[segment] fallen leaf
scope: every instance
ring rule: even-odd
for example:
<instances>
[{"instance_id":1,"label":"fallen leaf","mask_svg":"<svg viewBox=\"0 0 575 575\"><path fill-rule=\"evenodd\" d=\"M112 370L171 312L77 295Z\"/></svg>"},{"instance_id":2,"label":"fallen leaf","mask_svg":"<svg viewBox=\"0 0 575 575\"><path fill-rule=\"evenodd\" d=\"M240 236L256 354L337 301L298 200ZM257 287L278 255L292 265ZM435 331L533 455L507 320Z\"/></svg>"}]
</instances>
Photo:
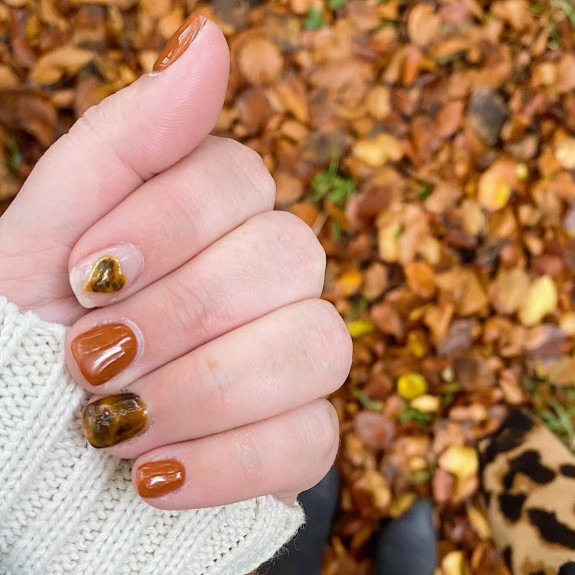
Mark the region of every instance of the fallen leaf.
<instances>
[{"instance_id":1,"label":"fallen leaf","mask_svg":"<svg viewBox=\"0 0 575 575\"><path fill-rule=\"evenodd\" d=\"M457 477L459 479L463 479L476 475L478 468L478 458L477 451L470 447L456 445L452 445L446 449L444 453L439 458L438 463L441 468Z\"/></svg>"},{"instance_id":2,"label":"fallen leaf","mask_svg":"<svg viewBox=\"0 0 575 575\"><path fill-rule=\"evenodd\" d=\"M480 178L478 185L478 199L481 206L488 211L495 211L500 210L508 204L511 194L518 182L516 165L503 160L494 163Z\"/></svg>"},{"instance_id":3,"label":"fallen leaf","mask_svg":"<svg viewBox=\"0 0 575 575\"><path fill-rule=\"evenodd\" d=\"M394 336L398 340L403 340L405 333L405 325L396 309L391 305L385 302L381 302L370 309L370 317L381 332L387 334Z\"/></svg>"},{"instance_id":4,"label":"fallen leaf","mask_svg":"<svg viewBox=\"0 0 575 575\"><path fill-rule=\"evenodd\" d=\"M418 3L410 10L407 21L407 30L410 40L415 44L419 46L425 46L434 40L438 35L441 23L439 18L435 13L434 8L431 4L423 3Z\"/></svg>"},{"instance_id":5,"label":"fallen leaf","mask_svg":"<svg viewBox=\"0 0 575 575\"><path fill-rule=\"evenodd\" d=\"M491 387L495 384L495 376L486 359L475 353L469 353L458 357L453 362L453 369L455 379L462 389L469 391L477 391L487 389Z\"/></svg>"},{"instance_id":6,"label":"fallen leaf","mask_svg":"<svg viewBox=\"0 0 575 575\"><path fill-rule=\"evenodd\" d=\"M359 411L354 418L354 429L358 437L368 446L373 449L382 450L389 446L395 436L396 431L395 424L382 414L375 413L371 411Z\"/></svg>"},{"instance_id":7,"label":"fallen leaf","mask_svg":"<svg viewBox=\"0 0 575 575\"><path fill-rule=\"evenodd\" d=\"M64 74L75 75L91 61L93 60L94 56L93 52L69 45L51 51L39 58L30 74L30 79L41 84L53 84L59 81Z\"/></svg>"},{"instance_id":8,"label":"fallen leaf","mask_svg":"<svg viewBox=\"0 0 575 575\"><path fill-rule=\"evenodd\" d=\"M256 86L267 85L272 84L280 78L283 67L283 60L282 55L279 49L273 42L262 36L250 36L238 47L236 56L238 68L245 80L250 84Z\"/></svg>"},{"instance_id":9,"label":"fallen leaf","mask_svg":"<svg viewBox=\"0 0 575 575\"><path fill-rule=\"evenodd\" d=\"M530 280L528 274L520 267L509 270L504 270L500 271L493 285L491 300L493 305L498 312L502 314L514 314L524 303L530 288Z\"/></svg>"},{"instance_id":10,"label":"fallen leaf","mask_svg":"<svg viewBox=\"0 0 575 575\"><path fill-rule=\"evenodd\" d=\"M441 561L441 568L444 575L465 575L465 562L464 555L462 551L449 551Z\"/></svg>"},{"instance_id":11,"label":"fallen leaf","mask_svg":"<svg viewBox=\"0 0 575 575\"><path fill-rule=\"evenodd\" d=\"M569 170L575 169L575 138L565 138L558 143L555 149L555 157L562 168Z\"/></svg>"},{"instance_id":12,"label":"fallen leaf","mask_svg":"<svg viewBox=\"0 0 575 575\"><path fill-rule=\"evenodd\" d=\"M432 297L435 291L435 278L433 270L426 262L412 262L407 264L404 269L408 285L411 291L425 299Z\"/></svg>"},{"instance_id":13,"label":"fallen leaf","mask_svg":"<svg viewBox=\"0 0 575 575\"><path fill-rule=\"evenodd\" d=\"M382 166L389 161L398 161L403 155L403 150L401 144L392 135L383 133L371 138L362 140L356 143L352 150L353 155L358 159L368 165L374 167L378 167Z\"/></svg>"},{"instance_id":14,"label":"fallen leaf","mask_svg":"<svg viewBox=\"0 0 575 575\"><path fill-rule=\"evenodd\" d=\"M412 372L401 375L397 382L397 387L398 393L403 399L412 400L426 393L428 389L428 385L426 380L421 374Z\"/></svg>"},{"instance_id":15,"label":"fallen leaf","mask_svg":"<svg viewBox=\"0 0 575 575\"><path fill-rule=\"evenodd\" d=\"M545 275L534 280L530 287L528 292L520 307L518 316L522 324L529 327L537 324L547 315L555 311L558 303L558 294L556 285L552 277Z\"/></svg>"},{"instance_id":16,"label":"fallen leaf","mask_svg":"<svg viewBox=\"0 0 575 575\"><path fill-rule=\"evenodd\" d=\"M428 413L432 414L438 412L441 406L440 400L437 396L426 394L425 395L421 395L415 398L410 402L410 406L415 409L424 413Z\"/></svg>"},{"instance_id":17,"label":"fallen leaf","mask_svg":"<svg viewBox=\"0 0 575 575\"><path fill-rule=\"evenodd\" d=\"M501 128L508 116L508 111L504 100L497 92L487 88L483 88L476 91L472 97L467 112L466 119L466 123L471 130L486 144L493 147L498 141Z\"/></svg>"}]
</instances>

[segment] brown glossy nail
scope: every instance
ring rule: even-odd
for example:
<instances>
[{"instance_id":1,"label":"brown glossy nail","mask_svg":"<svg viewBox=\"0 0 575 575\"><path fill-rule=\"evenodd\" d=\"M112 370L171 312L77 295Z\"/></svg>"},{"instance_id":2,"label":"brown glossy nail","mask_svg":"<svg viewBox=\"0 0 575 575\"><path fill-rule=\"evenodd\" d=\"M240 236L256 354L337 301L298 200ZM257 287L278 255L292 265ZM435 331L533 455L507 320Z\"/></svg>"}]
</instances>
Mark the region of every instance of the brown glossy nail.
<instances>
[{"instance_id":1,"label":"brown glossy nail","mask_svg":"<svg viewBox=\"0 0 575 575\"><path fill-rule=\"evenodd\" d=\"M86 292L97 293L112 293L120 291L124 286L126 282L126 278L122 271L120 262L115 258L111 256L104 256L95 263L91 271L90 277L84 288Z\"/></svg>"},{"instance_id":2,"label":"brown glossy nail","mask_svg":"<svg viewBox=\"0 0 575 575\"><path fill-rule=\"evenodd\" d=\"M173 460L164 460L146 463L140 466L136 472L136 484L138 492L142 497L151 498L163 496L174 491L183 485L185 481L185 468L179 461Z\"/></svg>"},{"instance_id":3,"label":"brown glossy nail","mask_svg":"<svg viewBox=\"0 0 575 575\"><path fill-rule=\"evenodd\" d=\"M202 16L198 14L191 14L177 31L172 36L163 50L160 54L153 67L153 72L160 72L164 70L177 60L187 49L196 37L198 33L207 20Z\"/></svg>"},{"instance_id":4,"label":"brown glossy nail","mask_svg":"<svg viewBox=\"0 0 575 575\"><path fill-rule=\"evenodd\" d=\"M148 418L147 407L138 395L131 393L124 393L106 397L89 404L83 409L82 420L84 434L91 445L97 448L111 447L135 436L148 427Z\"/></svg>"},{"instance_id":5,"label":"brown glossy nail","mask_svg":"<svg viewBox=\"0 0 575 575\"><path fill-rule=\"evenodd\" d=\"M91 385L96 386L102 385L117 375L130 365L136 357L138 352L138 342L133 330L128 325L121 323L111 323L98 326L76 337L71 343L72 354L83 376Z\"/></svg>"}]
</instances>

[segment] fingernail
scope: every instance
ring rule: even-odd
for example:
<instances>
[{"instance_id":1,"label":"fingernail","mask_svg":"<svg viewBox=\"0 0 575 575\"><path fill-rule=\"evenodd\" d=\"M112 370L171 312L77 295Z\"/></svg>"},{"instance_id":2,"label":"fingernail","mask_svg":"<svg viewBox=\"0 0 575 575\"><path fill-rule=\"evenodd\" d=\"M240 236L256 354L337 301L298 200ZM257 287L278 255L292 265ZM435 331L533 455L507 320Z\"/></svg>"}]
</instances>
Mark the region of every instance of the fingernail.
<instances>
[{"instance_id":1,"label":"fingernail","mask_svg":"<svg viewBox=\"0 0 575 575\"><path fill-rule=\"evenodd\" d=\"M106 397L89 404L83 409L82 420L84 434L91 445L97 448L111 447L136 436L148 426L148 418L147 407L138 395L131 393L124 393Z\"/></svg>"},{"instance_id":2,"label":"fingernail","mask_svg":"<svg viewBox=\"0 0 575 575\"><path fill-rule=\"evenodd\" d=\"M71 343L72 354L82 374L88 383L94 386L102 385L120 373L132 363L138 354L138 340L133 330L127 325L123 323L109 323L95 327L73 339Z\"/></svg>"},{"instance_id":3,"label":"fingernail","mask_svg":"<svg viewBox=\"0 0 575 575\"><path fill-rule=\"evenodd\" d=\"M133 245L125 244L111 247L91 255L79 262L70 272L70 284L80 304L88 308L95 307L118 300L133 284L142 271L143 265L143 259L139 251Z\"/></svg>"},{"instance_id":4,"label":"fingernail","mask_svg":"<svg viewBox=\"0 0 575 575\"><path fill-rule=\"evenodd\" d=\"M153 72L160 72L164 70L177 60L187 49L196 37L198 33L206 22L205 18L198 14L191 14L182 25L172 36L163 50L160 54L153 67Z\"/></svg>"},{"instance_id":5,"label":"fingernail","mask_svg":"<svg viewBox=\"0 0 575 575\"><path fill-rule=\"evenodd\" d=\"M185 481L185 468L179 461L173 460L165 460L147 463L140 466L136 472L136 484L138 492L142 497L151 498L163 496L174 491L182 486Z\"/></svg>"}]
</instances>

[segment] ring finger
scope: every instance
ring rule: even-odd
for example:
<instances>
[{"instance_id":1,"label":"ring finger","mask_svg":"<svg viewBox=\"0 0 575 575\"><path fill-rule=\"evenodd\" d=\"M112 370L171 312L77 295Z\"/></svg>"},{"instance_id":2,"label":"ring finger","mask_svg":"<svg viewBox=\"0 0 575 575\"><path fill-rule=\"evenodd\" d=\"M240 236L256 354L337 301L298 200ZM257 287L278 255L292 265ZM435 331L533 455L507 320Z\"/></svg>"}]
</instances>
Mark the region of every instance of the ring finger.
<instances>
[{"instance_id":1,"label":"ring finger","mask_svg":"<svg viewBox=\"0 0 575 575\"><path fill-rule=\"evenodd\" d=\"M351 345L345 324L332 305L317 299L300 302L280 309L218 338L142 378L122 393L98 399L85 408L83 421L86 435L95 447L114 447L108 451L118 456L133 458L156 447L215 434L275 416L312 401L335 390L344 382L350 367Z\"/></svg>"},{"instance_id":2,"label":"ring finger","mask_svg":"<svg viewBox=\"0 0 575 575\"><path fill-rule=\"evenodd\" d=\"M325 254L310 228L295 216L281 212L269 212L256 216L212 245L179 269L123 301L94 311L80 319L68 333L67 362L72 375L90 392L101 394L119 389L163 365L187 353L202 344L276 309L294 302L319 296L323 286Z\"/></svg>"}]
</instances>

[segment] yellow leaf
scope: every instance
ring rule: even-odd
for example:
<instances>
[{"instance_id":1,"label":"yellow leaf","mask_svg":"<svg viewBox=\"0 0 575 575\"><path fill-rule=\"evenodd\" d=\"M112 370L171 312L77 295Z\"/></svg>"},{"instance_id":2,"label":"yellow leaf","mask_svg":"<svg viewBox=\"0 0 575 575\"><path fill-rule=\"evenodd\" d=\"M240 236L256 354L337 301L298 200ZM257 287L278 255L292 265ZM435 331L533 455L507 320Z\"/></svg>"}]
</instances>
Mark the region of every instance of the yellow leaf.
<instances>
[{"instance_id":1,"label":"yellow leaf","mask_svg":"<svg viewBox=\"0 0 575 575\"><path fill-rule=\"evenodd\" d=\"M369 333L373 331L375 326L370 320L366 319L359 319L351 322L347 324L348 330L352 338L358 338Z\"/></svg>"},{"instance_id":2,"label":"yellow leaf","mask_svg":"<svg viewBox=\"0 0 575 575\"><path fill-rule=\"evenodd\" d=\"M439 410L440 406L440 401L438 397L426 394L417 397L411 401L410 406L424 413L435 413Z\"/></svg>"},{"instance_id":3,"label":"yellow leaf","mask_svg":"<svg viewBox=\"0 0 575 575\"><path fill-rule=\"evenodd\" d=\"M421 374L413 372L411 372L401 376L398 380L397 384L398 394L403 398L407 400L412 400L426 393L428 388L427 382Z\"/></svg>"},{"instance_id":4,"label":"yellow leaf","mask_svg":"<svg viewBox=\"0 0 575 575\"><path fill-rule=\"evenodd\" d=\"M476 475L478 468L478 456L476 450L471 447L452 445L439 457L439 466L459 479L464 479Z\"/></svg>"},{"instance_id":5,"label":"yellow leaf","mask_svg":"<svg viewBox=\"0 0 575 575\"><path fill-rule=\"evenodd\" d=\"M475 533L483 540L489 539L491 535L491 531L487 521L485 517L481 511L477 507L469 506L467 510L468 519Z\"/></svg>"},{"instance_id":6,"label":"yellow leaf","mask_svg":"<svg viewBox=\"0 0 575 575\"><path fill-rule=\"evenodd\" d=\"M478 185L478 197L480 205L485 209L489 211L496 211L505 207L509 200L513 187L516 186L518 181L516 164L506 161L501 161L493 163L486 172L480 177Z\"/></svg>"},{"instance_id":7,"label":"yellow leaf","mask_svg":"<svg viewBox=\"0 0 575 575\"><path fill-rule=\"evenodd\" d=\"M399 237L403 228L398 222L392 222L387 225L379 229L378 236L378 242L379 254L382 260L389 263L397 262L399 258Z\"/></svg>"},{"instance_id":8,"label":"yellow leaf","mask_svg":"<svg viewBox=\"0 0 575 575\"><path fill-rule=\"evenodd\" d=\"M560 328L569 336L575 336L575 312L571 311L567 312L561 316L559 323Z\"/></svg>"},{"instance_id":9,"label":"yellow leaf","mask_svg":"<svg viewBox=\"0 0 575 575\"><path fill-rule=\"evenodd\" d=\"M533 326L539 324L546 315L553 312L557 308L558 300L558 294L556 285L552 277L547 274L536 279L532 284L526 296L521 305L519 312L519 318L522 324L526 326Z\"/></svg>"},{"instance_id":10,"label":"yellow leaf","mask_svg":"<svg viewBox=\"0 0 575 575\"><path fill-rule=\"evenodd\" d=\"M392 518L397 518L401 516L408 511L416 500L416 495L413 493L404 493L398 495L397 498L393 499L390 506L389 511L389 516Z\"/></svg>"},{"instance_id":11,"label":"yellow leaf","mask_svg":"<svg viewBox=\"0 0 575 575\"><path fill-rule=\"evenodd\" d=\"M345 272L336 280L335 285L336 291L346 298L358 292L362 284L363 277L360 271L356 269L352 269Z\"/></svg>"},{"instance_id":12,"label":"yellow leaf","mask_svg":"<svg viewBox=\"0 0 575 575\"><path fill-rule=\"evenodd\" d=\"M462 551L451 551L444 557L441 563L441 568L444 574L445 575L464 575L464 555Z\"/></svg>"},{"instance_id":13,"label":"yellow leaf","mask_svg":"<svg viewBox=\"0 0 575 575\"><path fill-rule=\"evenodd\" d=\"M401 145L392 135L383 133L372 138L361 140L354 145L352 153L355 157L367 165L374 167L378 167L382 166L389 161L398 161L403 155L403 149Z\"/></svg>"},{"instance_id":14,"label":"yellow leaf","mask_svg":"<svg viewBox=\"0 0 575 575\"><path fill-rule=\"evenodd\" d=\"M426 355L429 350L426 339L422 332L416 331L410 331L408 334L407 343L407 347L410 353L416 357L420 358Z\"/></svg>"},{"instance_id":15,"label":"yellow leaf","mask_svg":"<svg viewBox=\"0 0 575 575\"><path fill-rule=\"evenodd\" d=\"M555 157L558 162L562 168L569 170L575 169L575 138L566 138L560 142L557 146L555 150Z\"/></svg>"},{"instance_id":16,"label":"yellow leaf","mask_svg":"<svg viewBox=\"0 0 575 575\"><path fill-rule=\"evenodd\" d=\"M377 472L376 470L368 469L364 474L365 490L371 495L374 506L381 510L388 508L391 502L391 491L384 476Z\"/></svg>"}]
</instances>

